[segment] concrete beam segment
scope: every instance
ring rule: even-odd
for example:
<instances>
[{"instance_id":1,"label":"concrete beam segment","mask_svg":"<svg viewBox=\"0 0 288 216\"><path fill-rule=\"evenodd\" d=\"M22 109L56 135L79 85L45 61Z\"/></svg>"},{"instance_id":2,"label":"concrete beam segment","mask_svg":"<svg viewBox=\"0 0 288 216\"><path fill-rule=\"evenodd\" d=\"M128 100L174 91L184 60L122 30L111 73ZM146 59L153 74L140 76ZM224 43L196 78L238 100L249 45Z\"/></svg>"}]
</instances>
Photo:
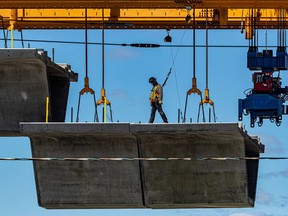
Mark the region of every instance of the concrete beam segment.
<instances>
[{"instance_id":1,"label":"concrete beam segment","mask_svg":"<svg viewBox=\"0 0 288 216\"><path fill-rule=\"evenodd\" d=\"M1 101L0 106L1 111L0 116L0 133L7 135L19 135L19 122L45 122L46 104L46 97L49 97L50 101L50 107L49 111L50 121L64 121L65 119L66 107L70 81L77 81L77 74L72 71L68 65L65 66L52 63L50 59L45 51L36 49L0 49L0 89L1 87L0 98Z\"/></svg>"},{"instance_id":2,"label":"concrete beam segment","mask_svg":"<svg viewBox=\"0 0 288 216\"><path fill-rule=\"evenodd\" d=\"M107 161L54 161L34 161L34 167L39 205L45 208L166 208L190 208L217 207L221 208L232 207L254 207L258 168L258 162L249 162L245 160L199 160L202 158L221 157L234 157L259 156L263 146L258 140L249 136L240 124L236 123L176 124L144 124L110 123L21 123L21 133L30 137L33 158L111 158ZM153 158L156 160L127 160L127 158ZM119 161L113 161L112 158L123 158ZM172 160L167 158L180 158L179 160ZM192 158L190 160L181 160L181 158Z\"/></svg>"},{"instance_id":3,"label":"concrete beam segment","mask_svg":"<svg viewBox=\"0 0 288 216\"><path fill-rule=\"evenodd\" d=\"M54 161L45 162L34 162L34 167L39 205L48 208L143 208L140 175L138 161L99 161L99 163L94 161L64 161L60 162ZM101 157L107 158L116 157L138 157L138 152L135 137L129 134L129 124L56 124L51 123L49 124L21 124L22 131L29 135L32 131L31 141L32 153L33 157L84 157L88 158Z\"/></svg>"}]
</instances>

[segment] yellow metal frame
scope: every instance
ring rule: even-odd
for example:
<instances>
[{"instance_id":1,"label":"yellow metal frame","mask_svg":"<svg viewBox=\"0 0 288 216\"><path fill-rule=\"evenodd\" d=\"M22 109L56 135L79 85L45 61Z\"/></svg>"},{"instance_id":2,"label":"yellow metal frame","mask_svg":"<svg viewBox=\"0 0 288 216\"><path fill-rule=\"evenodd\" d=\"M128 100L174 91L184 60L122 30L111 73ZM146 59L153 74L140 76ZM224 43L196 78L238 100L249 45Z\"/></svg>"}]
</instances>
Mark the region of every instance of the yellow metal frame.
<instances>
[{"instance_id":1,"label":"yellow metal frame","mask_svg":"<svg viewBox=\"0 0 288 216\"><path fill-rule=\"evenodd\" d=\"M151 9L162 8L182 8L186 6L194 6L198 8L260 8L274 9L277 8L288 8L288 4L287 0L143 0L139 1L123 0L56 0L58 1L52 0L0 0L0 8L6 9L23 8L63 8L67 9L72 8L117 8L147 8Z\"/></svg>"},{"instance_id":2,"label":"yellow metal frame","mask_svg":"<svg viewBox=\"0 0 288 216\"><path fill-rule=\"evenodd\" d=\"M154 29L165 28L174 29L193 28L193 24L186 21L186 17L188 14L188 10L184 7L176 9L174 8L165 9L161 8L150 9L140 8L142 9L132 8L123 9L121 8L110 8L104 9L104 22L108 30L109 28L132 29ZM76 29L85 27L85 9L74 9L70 8L60 9L45 9L41 8L37 9L0 9L0 14L4 21L4 28L14 29ZM249 25L247 18L251 16L252 9L212 8L208 10L208 28L215 28L231 29L235 28L245 28L245 24ZM277 18L279 9L257 9L257 23L258 28L277 28L278 26ZM91 8L87 10L88 22L88 28L102 28L102 9ZM202 8L200 9L195 9L196 18L196 28L205 28L206 24L206 9Z\"/></svg>"}]
</instances>

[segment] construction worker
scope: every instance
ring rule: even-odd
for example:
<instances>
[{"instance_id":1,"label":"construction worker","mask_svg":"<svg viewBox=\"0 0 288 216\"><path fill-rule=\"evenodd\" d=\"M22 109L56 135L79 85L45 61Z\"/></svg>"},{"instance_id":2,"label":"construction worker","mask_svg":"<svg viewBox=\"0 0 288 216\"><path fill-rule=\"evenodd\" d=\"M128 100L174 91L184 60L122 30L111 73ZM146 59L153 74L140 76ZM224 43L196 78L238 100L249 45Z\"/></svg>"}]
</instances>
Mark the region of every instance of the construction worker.
<instances>
[{"instance_id":1,"label":"construction worker","mask_svg":"<svg viewBox=\"0 0 288 216\"><path fill-rule=\"evenodd\" d=\"M164 123L168 123L167 117L166 116L162 109L163 93L163 89L161 85L156 81L156 78L152 77L149 78L149 84L150 82L153 86L152 91L151 89L150 99L151 111L151 115L149 121L149 123L153 123L155 118L155 113L157 109L159 113L162 118Z\"/></svg>"}]
</instances>

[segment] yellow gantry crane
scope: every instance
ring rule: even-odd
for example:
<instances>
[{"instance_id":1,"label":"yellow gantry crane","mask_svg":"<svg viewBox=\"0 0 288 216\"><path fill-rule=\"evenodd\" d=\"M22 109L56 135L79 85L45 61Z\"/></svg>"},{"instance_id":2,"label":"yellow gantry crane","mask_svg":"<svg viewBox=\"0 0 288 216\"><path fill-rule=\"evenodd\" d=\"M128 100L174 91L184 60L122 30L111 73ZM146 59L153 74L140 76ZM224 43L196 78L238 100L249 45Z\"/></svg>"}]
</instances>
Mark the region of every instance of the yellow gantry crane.
<instances>
[{"instance_id":1,"label":"yellow gantry crane","mask_svg":"<svg viewBox=\"0 0 288 216\"><path fill-rule=\"evenodd\" d=\"M140 1L122 0L60 0L56 1L50 0L0 0L0 25L3 30L7 29L10 33L11 48L14 48L14 30L21 31L27 29L103 29L105 23L105 28L110 29L194 29L238 29L245 30L245 38L250 40L253 36L253 22L251 18L251 10L256 11L257 29L277 29L278 25L279 9L288 8L288 0L177 0L144 0ZM101 92L101 98L96 103L97 106L103 104L106 112L106 105L110 106L110 102L106 97L103 80ZM79 93L90 93L94 96L94 91L90 90L88 77L86 75L84 89ZM209 97L208 85L205 90L205 97L202 101L202 105L205 103L213 104ZM189 12L187 16L187 8L193 8L193 23L189 19ZM192 82L192 88L190 92L197 93L196 78ZM8 34L5 39L5 48L7 41ZM287 20L287 12L284 19Z\"/></svg>"},{"instance_id":2,"label":"yellow gantry crane","mask_svg":"<svg viewBox=\"0 0 288 216\"><path fill-rule=\"evenodd\" d=\"M225 28L223 29L245 28L249 28L249 9L258 9L258 28L277 28L278 9L284 8L288 8L288 2L285 0L196 0L144 0L140 1L122 0L88 0L84 1L80 0L61 0L57 1L47 0L0 0L0 15L4 22L4 27L12 30L31 29L76 28L84 28L85 8L88 10L89 23L88 28L100 28L102 25L102 9L104 9L104 21L112 24L108 28L143 29L159 28L168 29L181 29L188 26L185 19L187 15L187 7L195 8L196 20L196 28L205 28L206 10L208 10L208 20L209 28ZM188 28L194 28L191 22Z\"/></svg>"},{"instance_id":3,"label":"yellow gantry crane","mask_svg":"<svg viewBox=\"0 0 288 216\"><path fill-rule=\"evenodd\" d=\"M267 29L277 29L278 25L279 9L288 8L288 1L284 0L215 0L145 0L141 1L119 0L89 0L85 1L79 0L73 0L69 1L65 0L54 1L50 0L0 0L0 18L2 21L2 29L8 29L11 33L11 47L13 47L14 34L14 30L31 29L85 29L85 9L87 9L87 16L89 20L87 27L93 29L101 29L103 20L109 29L169 29L200 28L204 29L206 20L208 18L208 29L246 29L246 39L251 38L251 17L250 13L251 9L257 9L257 25L259 29L263 28ZM187 7L195 8L195 14L196 24L191 23L187 23ZM206 9L208 12L208 17L206 18Z\"/></svg>"}]
</instances>

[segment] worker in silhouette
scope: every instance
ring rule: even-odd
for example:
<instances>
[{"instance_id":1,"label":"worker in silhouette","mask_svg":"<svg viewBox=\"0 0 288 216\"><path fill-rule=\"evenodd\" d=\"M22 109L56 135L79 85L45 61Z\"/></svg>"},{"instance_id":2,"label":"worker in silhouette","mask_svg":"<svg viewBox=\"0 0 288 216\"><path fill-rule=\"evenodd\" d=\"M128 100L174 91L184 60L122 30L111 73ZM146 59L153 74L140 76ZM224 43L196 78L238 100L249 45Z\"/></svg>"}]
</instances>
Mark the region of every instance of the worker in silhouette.
<instances>
[{"instance_id":1,"label":"worker in silhouette","mask_svg":"<svg viewBox=\"0 0 288 216\"><path fill-rule=\"evenodd\" d=\"M150 77L149 79L149 83L151 83L153 87L151 91L150 98L151 111L151 115L149 121L149 123L153 123L154 122L156 110L158 110L159 113L162 118L164 123L168 123L167 117L162 109L163 93L163 89L161 85L159 84L158 83L155 77Z\"/></svg>"}]
</instances>

